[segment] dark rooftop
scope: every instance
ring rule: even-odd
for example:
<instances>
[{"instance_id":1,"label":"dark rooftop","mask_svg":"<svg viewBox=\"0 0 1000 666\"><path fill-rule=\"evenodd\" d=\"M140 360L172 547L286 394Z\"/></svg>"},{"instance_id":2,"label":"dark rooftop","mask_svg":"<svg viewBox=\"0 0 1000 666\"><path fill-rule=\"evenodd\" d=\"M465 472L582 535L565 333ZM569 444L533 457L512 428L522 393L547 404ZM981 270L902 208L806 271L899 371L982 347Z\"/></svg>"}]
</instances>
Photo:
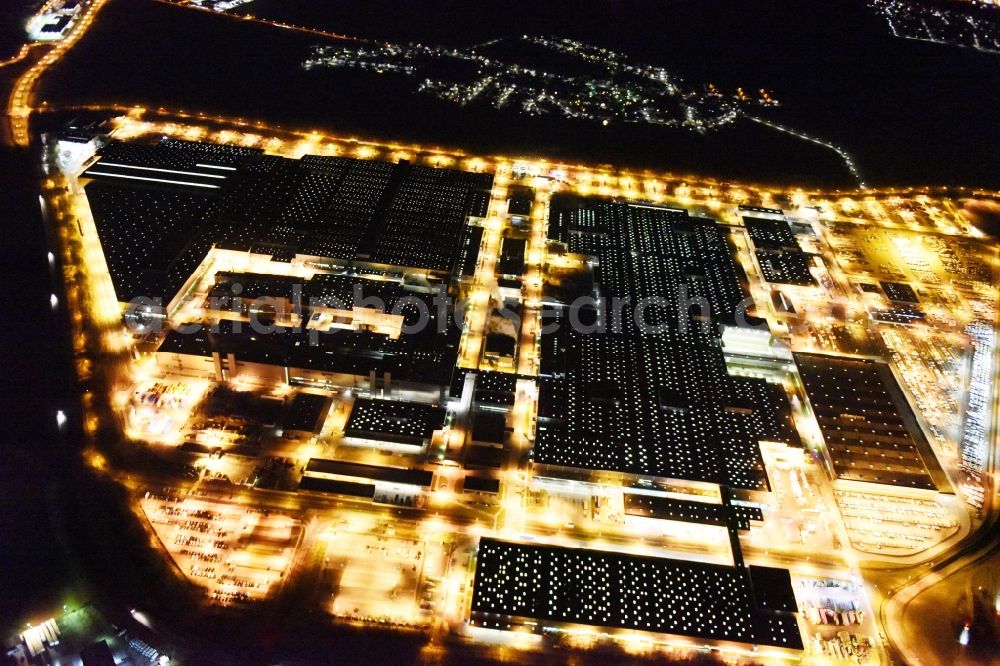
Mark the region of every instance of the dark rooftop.
<instances>
[{"instance_id":1,"label":"dark rooftop","mask_svg":"<svg viewBox=\"0 0 1000 666\"><path fill-rule=\"evenodd\" d=\"M449 387L448 396L451 398L457 398L461 396L464 389L467 376L471 374L475 377L475 372L466 368L456 367L453 370Z\"/></svg>"},{"instance_id":2,"label":"dark rooftop","mask_svg":"<svg viewBox=\"0 0 1000 666\"><path fill-rule=\"evenodd\" d=\"M505 617L515 621L520 618L622 628L800 650L804 647L793 613L774 612L756 604L749 574L735 567L590 550L482 539L478 552L472 603L473 624L506 629ZM790 582L768 578L767 601L783 600L792 594Z\"/></svg>"},{"instance_id":3,"label":"dark rooftop","mask_svg":"<svg viewBox=\"0 0 1000 666\"><path fill-rule=\"evenodd\" d=\"M74 17L70 15L61 15L53 21L45 25L41 28L41 32L46 33L59 33L71 22Z\"/></svg>"},{"instance_id":4,"label":"dark rooftop","mask_svg":"<svg viewBox=\"0 0 1000 666\"><path fill-rule=\"evenodd\" d=\"M926 489L943 488L947 485L929 445L920 433L909 407L886 364L868 360L796 353L795 359L811 405L819 425L838 478Z\"/></svg>"},{"instance_id":5,"label":"dark rooftop","mask_svg":"<svg viewBox=\"0 0 1000 666\"><path fill-rule=\"evenodd\" d=\"M716 526L726 526L726 509L725 505L677 499L660 496L642 494L626 493L624 497L626 515L694 523Z\"/></svg>"},{"instance_id":6,"label":"dark rooftop","mask_svg":"<svg viewBox=\"0 0 1000 666\"><path fill-rule=\"evenodd\" d=\"M492 371L481 372L476 375L474 387L475 391L475 399L477 403L506 407L512 406L515 401L515 396L517 376L512 374Z\"/></svg>"},{"instance_id":7,"label":"dark rooftop","mask_svg":"<svg viewBox=\"0 0 1000 666\"><path fill-rule=\"evenodd\" d=\"M430 487L433 476L432 472L422 470L371 465L342 461L314 458L308 461L305 471L306 476L312 476L317 474L332 475L355 479L364 479L383 482L426 487Z\"/></svg>"},{"instance_id":8,"label":"dark rooftop","mask_svg":"<svg viewBox=\"0 0 1000 666\"><path fill-rule=\"evenodd\" d=\"M748 232L755 248L800 250L800 247L787 221L748 216L743 216L744 225Z\"/></svg>"},{"instance_id":9,"label":"dark rooftop","mask_svg":"<svg viewBox=\"0 0 1000 666\"><path fill-rule=\"evenodd\" d=\"M786 284L802 286L811 286L817 284L809 270L812 263L812 256L799 251L777 250L757 250L756 255L764 280L770 283Z\"/></svg>"},{"instance_id":10,"label":"dark rooftop","mask_svg":"<svg viewBox=\"0 0 1000 666\"><path fill-rule=\"evenodd\" d=\"M661 496L636 493L625 493L625 514L628 515L717 526L726 526L728 522L727 516L732 516L735 527L739 530L746 531L750 529L750 520L760 521L764 518L760 507L728 504L716 504Z\"/></svg>"},{"instance_id":11,"label":"dark rooftop","mask_svg":"<svg viewBox=\"0 0 1000 666\"><path fill-rule=\"evenodd\" d=\"M503 412L481 411L475 414L472 431L472 441L503 445L506 441L510 429L506 425L506 416Z\"/></svg>"},{"instance_id":12,"label":"dark rooftop","mask_svg":"<svg viewBox=\"0 0 1000 666\"><path fill-rule=\"evenodd\" d=\"M509 188L508 205L508 214L525 217L530 216L535 197L534 190L526 186L520 185L514 185Z\"/></svg>"},{"instance_id":13,"label":"dark rooftop","mask_svg":"<svg viewBox=\"0 0 1000 666\"><path fill-rule=\"evenodd\" d=\"M492 332L486 335L484 354L502 357L514 357L517 346L517 339L503 333Z\"/></svg>"},{"instance_id":14,"label":"dark rooftop","mask_svg":"<svg viewBox=\"0 0 1000 666\"><path fill-rule=\"evenodd\" d=\"M459 251L459 265L461 269L461 275L464 277L470 277L474 275L478 262L484 231L483 227L468 225L463 229L463 241Z\"/></svg>"},{"instance_id":15,"label":"dark rooftop","mask_svg":"<svg viewBox=\"0 0 1000 666\"><path fill-rule=\"evenodd\" d=\"M467 492L476 492L490 494L498 494L500 490L500 483L498 479L487 477L467 476L464 478L463 489Z\"/></svg>"},{"instance_id":16,"label":"dark rooftop","mask_svg":"<svg viewBox=\"0 0 1000 666\"><path fill-rule=\"evenodd\" d=\"M303 476L299 485L300 490L337 494L357 497L374 498L375 488L374 484L369 484L330 479L308 476Z\"/></svg>"},{"instance_id":17,"label":"dark rooftop","mask_svg":"<svg viewBox=\"0 0 1000 666\"><path fill-rule=\"evenodd\" d=\"M525 256L527 244L526 240L517 238L505 237L502 241L500 253L497 264L497 273L500 275L520 276L524 271L525 265Z\"/></svg>"},{"instance_id":18,"label":"dark rooftop","mask_svg":"<svg viewBox=\"0 0 1000 666\"><path fill-rule=\"evenodd\" d=\"M745 293L745 276L735 262L725 229L709 219L689 217L683 210L591 200L553 198L551 219L561 218L570 250L596 257L595 280L604 303L619 297L632 304L653 296L662 304L644 311L646 330L628 316L596 311L579 320L599 326L594 334L575 330L567 307L555 307L551 313L563 323L542 336L538 431L532 458L558 474L560 467L618 471L630 474L720 483L746 489L766 489L768 485L758 445L762 439L788 440L787 402L763 381L729 376L719 341L719 323L730 321ZM709 306L697 314L681 304L697 297Z\"/></svg>"},{"instance_id":19,"label":"dark rooftop","mask_svg":"<svg viewBox=\"0 0 1000 666\"><path fill-rule=\"evenodd\" d=\"M324 419L331 403L329 396L298 391L293 397L287 409L283 423L284 430L314 433L318 433L322 427Z\"/></svg>"},{"instance_id":20,"label":"dark rooftop","mask_svg":"<svg viewBox=\"0 0 1000 666\"><path fill-rule=\"evenodd\" d=\"M116 662L106 639L94 643L86 647L78 654L83 666L115 666Z\"/></svg>"},{"instance_id":21,"label":"dark rooftop","mask_svg":"<svg viewBox=\"0 0 1000 666\"><path fill-rule=\"evenodd\" d=\"M223 320L212 330L194 324L194 332L170 331L157 351L209 357L215 350L224 357L232 352L238 360L308 370L364 376L373 371L380 377L390 372L394 381L446 386L450 383L461 332L452 320L439 326L437 321L438 309L433 306L433 297L426 294L408 294L413 300L400 309L405 321L421 315L421 309L430 317L428 323L417 330L405 331L396 338L370 331L335 328L322 332L307 329L302 326L274 326L270 332L260 332L248 323ZM415 300L426 300L424 308L417 308ZM385 292L384 296L391 299L392 293ZM316 283L318 277L306 284ZM365 287L365 294L372 293ZM383 288L392 291L393 286Z\"/></svg>"},{"instance_id":22,"label":"dark rooftop","mask_svg":"<svg viewBox=\"0 0 1000 666\"><path fill-rule=\"evenodd\" d=\"M883 281L880 284L888 299L893 301L910 304L916 304L920 301L915 291L909 284Z\"/></svg>"},{"instance_id":23,"label":"dark rooftop","mask_svg":"<svg viewBox=\"0 0 1000 666\"><path fill-rule=\"evenodd\" d=\"M750 565L748 570L757 607L771 611L793 613L798 611L793 591L789 571L784 569L769 567Z\"/></svg>"},{"instance_id":24,"label":"dark rooftop","mask_svg":"<svg viewBox=\"0 0 1000 666\"><path fill-rule=\"evenodd\" d=\"M507 458L507 454L504 448L493 446L470 445L464 448L464 455L463 466L470 469L498 469L502 468Z\"/></svg>"},{"instance_id":25,"label":"dark rooftop","mask_svg":"<svg viewBox=\"0 0 1000 666\"><path fill-rule=\"evenodd\" d=\"M351 413L344 431L346 436L418 445L431 438L433 431L443 427L446 412L444 408L419 403L359 398L354 401Z\"/></svg>"},{"instance_id":26,"label":"dark rooftop","mask_svg":"<svg viewBox=\"0 0 1000 666\"><path fill-rule=\"evenodd\" d=\"M101 150L101 159L83 175L94 180L85 187L119 301L128 301L137 296L159 297L168 302L212 247L257 251L287 262L296 254L350 262L363 262L446 273L458 268L467 216L485 214L482 195L492 187L492 175L338 157L307 156L299 160L264 155L258 150L164 139L156 144L113 142Z\"/></svg>"}]
</instances>

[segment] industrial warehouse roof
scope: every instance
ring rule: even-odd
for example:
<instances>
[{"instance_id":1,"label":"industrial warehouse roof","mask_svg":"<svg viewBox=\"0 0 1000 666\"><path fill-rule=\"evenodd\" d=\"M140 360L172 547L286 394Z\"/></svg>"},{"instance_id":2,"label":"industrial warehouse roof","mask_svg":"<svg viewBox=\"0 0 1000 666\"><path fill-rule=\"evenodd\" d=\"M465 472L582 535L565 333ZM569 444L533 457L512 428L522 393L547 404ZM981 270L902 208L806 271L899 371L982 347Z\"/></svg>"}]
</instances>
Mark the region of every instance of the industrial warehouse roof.
<instances>
[{"instance_id":1,"label":"industrial warehouse roof","mask_svg":"<svg viewBox=\"0 0 1000 666\"><path fill-rule=\"evenodd\" d=\"M286 261L298 254L339 260L447 272L458 266L467 216L485 216L492 175L339 157L307 156L299 160L264 155L254 150L165 139L154 145L114 142L102 149L100 159L83 174L92 181L85 188L119 301L126 302L138 296L157 297L169 301L212 246L269 254Z\"/></svg>"},{"instance_id":2,"label":"industrial warehouse roof","mask_svg":"<svg viewBox=\"0 0 1000 666\"><path fill-rule=\"evenodd\" d=\"M292 398L287 410L283 423L284 430L301 432L318 433L322 427L324 419L330 407L331 401L330 396L299 391Z\"/></svg>"},{"instance_id":3,"label":"industrial warehouse roof","mask_svg":"<svg viewBox=\"0 0 1000 666\"><path fill-rule=\"evenodd\" d=\"M303 476L299 485L300 490L329 493L373 499L375 492L375 484L370 484L307 476Z\"/></svg>"},{"instance_id":4,"label":"industrial warehouse roof","mask_svg":"<svg viewBox=\"0 0 1000 666\"><path fill-rule=\"evenodd\" d=\"M559 239L567 243L570 251L595 257L598 263L594 277L603 298L631 298L634 304L640 298L657 297L669 304L658 313L650 312L650 316L676 321L681 297L703 297L709 302L713 321L730 321L739 302L748 295L745 290L746 276L734 258L725 229L710 219L689 217L687 211L596 200L575 201L557 196L552 199L550 216Z\"/></svg>"},{"instance_id":5,"label":"industrial warehouse roof","mask_svg":"<svg viewBox=\"0 0 1000 666\"><path fill-rule=\"evenodd\" d=\"M365 330L331 329L323 333L297 326L274 326L267 332L246 322L223 320L214 326L189 325L193 330L170 330L157 352L210 357L214 351L224 358L231 353L239 361L281 366L289 368L359 376L368 376L373 370L380 378L389 372L393 380L423 384L448 385L457 357L457 348L461 333L460 329L451 321L438 327L436 308L429 304L425 310L430 319L427 324L417 330L406 332L394 339L386 335ZM414 303L410 303L404 310L404 318L420 316ZM412 298L432 300L429 295L414 294Z\"/></svg>"},{"instance_id":6,"label":"industrial warehouse roof","mask_svg":"<svg viewBox=\"0 0 1000 666\"><path fill-rule=\"evenodd\" d=\"M494 405L498 407L508 407L514 405L516 385L518 377L512 374L492 371L476 373L474 388L476 403Z\"/></svg>"},{"instance_id":7,"label":"industrial warehouse roof","mask_svg":"<svg viewBox=\"0 0 1000 666\"><path fill-rule=\"evenodd\" d=\"M869 360L796 353L795 360L838 478L926 489L946 489L947 483L929 445L921 434L908 405L886 364Z\"/></svg>"},{"instance_id":8,"label":"industrial warehouse roof","mask_svg":"<svg viewBox=\"0 0 1000 666\"><path fill-rule=\"evenodd\" d=\"M500 483L498 479L488 477L470 476L465 476L463 484L463 490L467 492L476 492L488 494L498 494L500 490Z\"/></svg>"},{"instance_id":9,"label":"industrial warehouse roof","mask_svg":"<svg viewBox=\"0 0 1000 666\"><path fill-rule=\"evenodd\" d=\"M796 250L757 250L755 254L763 277L766 282L802 286L811 286L817 284L809 270L812 263L812 256Z\"/></svg>"},{"instance_id":10,"label":"industrial warehouse roof","mask_svg":"<svg viewBox=\"0 0 1000 666\"><path fill-rule=\"evenodd\" d=\"M888 299L892 301L914 304L920 302L915 291L909 284L893 282L883 281L880 284Z\"/></svg>"},{"instance_id":11,"label":"industrial warehouse roof","mask_svg":"<svg viewBox=\"0 0 1000 666\"><path fill-rule=\"evenodd\" d=\"M344 430L345 436L419 445L430 438L433 432L443 426L446 412L444 408L424 404L399 401L358 398L354 401L350 416Z\"/></svg>"},{"instance_id":12,"label":"industrial warehouse roof","mask_svg":"<svg viewBox=\"0 0 1000 666\"><path fill-rule=\"evenodd\" d=\"M123 303L138 297L161 298L164 306L195 270L212 246L211 238L206 236L205 229L215 212L218 202L212 195L199 191L160 189L148 189L143 186L126 186L102 181L91 183L85 188L117 299Z\"/></svg>"},{"instance_id":13,"label":"industrial warehouse roof","mask_svg":"<svg viewBox=\"0 0 1000 666\"><path fill-rule=\"evenodd\" d=\"M525 217L530 216L533 203L535 199L535 193L533 189L529 187L521 185L511 185L508 191L508 214Z\"/></svg>"},{"instance_id":14,"label":"industrial warehouse roof","mask_svg":"<svg viewBox=\"0 0 1000 666\"><path fill-rule=\"evenodd\" d=\"M463 241L459 251L459 265L461 269L461 275L465 277L470 277L474 275L476 270L484 232L484 227L468 225L464 228L463 235Z\"/></svg>"},{"instance_id":15,"label":"industrial warehouse roof","mask_svg":"<svg viewBox=\"0 0 1000 666\"><path fill-rule=\"evenodd\" d=\"M478 551L472 603L474 625L505 628L509 620L520 618L629 629L800 650L803 646L794 614L785 611L789 599L794 599L788 574L765 572L759 576L739 568L686 561L544 545L512 543L483 538ZM770 586L756 595L750 581Z\"/></svg>"},{"instance_id":16,"label":"industrial warehouse roof","mask_svg":"<svg viewBox=\"0 0 1000 666\"><path fill-rule=\"evenodd\" d=\"M797 611L797 606L792 588L788 570L779 568L750 565L747 569L749 574L756 604L760 608L775 611L792 613Z\"/></svg>"},{"instance_id":17,"label":"industrial warehouse roof","mask_svg":"<svg viewBox=\"0 0 1000 666\"><path fill-rule=\"evenodd\" d=\"M566 201L554 197L551 218L562 218L561 232L570 249L597 257L595 280L605 303L624 298L631 306L655 296L660 305L645 312L646 322L658 330L649 335L636 324L629 308L618 318L614 312L569 312L559 307L551 313L562 322L541 336L538 426L533 461L555 468L581 468L718 483L754 490L769 487L758 445L761 440L796 441L788 417L790 409L783 389L762 380L730 376L719 343L718 323L728 321L745 296L745 276L735 262L724 229L710 220L689 218L686 211L588 200ZM701 298L710 308L693 318L683 299ZM574 313L582 323L602 326L593 333L571 326Z\"/></svg>"},{"instance_id":18,"label":"industrial warehouse roof","mask_svg":"<svg viewBox=\"0 0 1000 666\"><path fill-rule=\"evenodd\" d=\"M385 279L385 276L335 273L314 274L310 279L294 276L227 271L220 271L215 274L215 281L209 295L215 298L215 309L231 309L236 296L245 305L258 298L285 298L293 308L321 307L346 310L357 308L373 309L403 315L405 325L416 324L423 308L430 317L436 317L439 308L434 307L433 298L426 293L405 288L399 280Z\"/></svg>"},{"instance_id":19,"label":"industrial warehouse roof","mask_svg":"<svg viewBox=\"0 0 1000 666\"><path fill-rule=\"evenodd\" d=\"M486 338L484 352L487 355L495 355L501 357L514 357L517 346L517 340L504 333L487 333Z\"/></svg>"},{"instance_id":20,"label":"industrial warehouse roof","mask_svg":"<svg viewBox=\"0 0 1000 666\"><path fill-rule=\"evenodd\" d=\"M695 501L675 499L666 497L643 494L625 493L624 498L624 505L626 515L687 522L717 526L726 526L726 509L725 505Z\"/></svg>"},{"instance_id":21,"label":"industrial warehouse roof","mask_svg":"<svg viewBox=\"0 0 1000 666\"><path fill-rule=\"evenodd\" d=\"M100 170L99 164L106 166L111 163L149 169L170 169L169 173L196 171L208 173L213 169L223 176L232 172L252 159L263 154L263 150L230 145L195 142L165 137L155 144L113 141L101 150L101 161L91 167Z\"/></svg>"},{"instance_id":22,"label":"industrial warehouse roof","mask_svg":"<svg viewBox=\"0 0 1000 666\"><path fill-rule=\"evenodd\" d=\"M786 249L799 250L800 247L787 221L747 216L743 216L743 222L753 242L755 248Z\"/></svg>"},{"instance_id":23,"label":"industrial warehouse roof","mask_svg":"<svg viewBox=\"0 0 1000 666\"><path fill-rule=\"evenodd\" d=\"M809 270L813 258L802 251L787 221L748 216L743 216L743 221L754 247L756 257L765 281L773 283L809 286L816 283Z\"/></svg>"},{"instance_id":24,"label":"industrial warehouse roof","mask_svg":"<svg viewBox=\"0 0 1000 666\"><path fill-rule=\"evenodd\" d=\"M766 440L790 441L787 398L782 390L760 379L729 376L722 351L708 339L698 341L672 332L648 336L617 334L583 334L564 326L545 337L560 337L554 344L543 345L543 376L539 382L539 422L533 461L555 466L621 471L632 474L711 482L751 489L768 488L758 442Z\"/></svg>"},{"instance_id":25,"label":"industrial warehouse roof","mask_svg":"<svg viewBox=\"0 0 1000 666\"><path fill-rule=\"evenodd\" d=\"M624 502L626 515L726 527L728 521L726 516L732 516L735 527L739 530L750 530L750 520L759 521L763 520L763 513L759 507L753 506L708 503L647 494L625 493Z\"/></svg>"},{"instance_id":26,"label":"industrial warehouse roof","mask_svg":"<svg viewBox=\"0 0 1000 666\"><path fill-rule=\"evenodd\" d=\"M504 448L490 445L478 445L472 444L463 448L463 466L469 469L484 468L501 469L507 460L507 454Z\"/></svg>"},{"instance_id":27,"label":"industrial warehouse roof","mask_svg":"<svg viewBox=\"0 0 1000 666\"><path fill-rule=\"evenodd\" d=\"M506 237L502 239L501 249L497 264L497 273L500 275L508 275L519 276L523 273L525 265L525 256L527 245L526 239Z\"/></svg>"},{"instance_id":28,"label":"industrial warehouse roof","mask_svg":"<svg viewBox=\"0 0 1000 666\"><path fill-rule=\"evenodd\" d=\"M380 466L326 459L313 458L308 461L305 471L306 476L326 475L344 477L348 479L359 479L425 487L430 487L433 477L433 473L423 470Z\"/></svg>"},{"instance_id":29,"label":"industrial warehouse roof","mask_svg":"<svg viewBox=\"0 0 1000 666\"><path fill-rule=\"evenodd\" d=\"M475 414L472 431L472 440L478 442L483 442L493 444L502 445L506 442L508 435L511 430L506 426L506 414L501 412L485 411L480 411Z\"/></svg>"}]
</instances>

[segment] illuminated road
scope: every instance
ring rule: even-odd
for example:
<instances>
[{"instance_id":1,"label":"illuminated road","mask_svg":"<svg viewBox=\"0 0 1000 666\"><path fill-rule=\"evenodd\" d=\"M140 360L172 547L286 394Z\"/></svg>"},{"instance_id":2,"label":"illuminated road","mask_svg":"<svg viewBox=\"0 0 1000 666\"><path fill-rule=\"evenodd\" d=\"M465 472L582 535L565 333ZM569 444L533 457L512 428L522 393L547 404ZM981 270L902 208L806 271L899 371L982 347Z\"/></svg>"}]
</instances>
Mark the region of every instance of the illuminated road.
<instances>
[{"instance_id":1,"label":"illuminated road","mask_svg":"<svg viewBox=\"0 0 1000 666\"><path fill-rule=\"evenodd\" d=\"M845 165L862 189L868 189L854 158L844 149L829 142L824 140L767 120L747 115L749 119L757 123L833 151L841 158Z\"/></svg>"},{"instance_id":2,"label":"illuminated road","mask_svg":"<svg viewBox=\"0 0 1000 666\"><path fill-rule=\"evenodd\" d=\"M916 626L906 618L910 604L930 588L937 585L949 585L949 579L996 556L1000 551L1000 527L994 514L992 520L958 547L931 562L913 567L876 569L865 568L866 578L876 583L879 594L875 602L881 625L886 628L891 646L905 663L913 665L924 664L946 664L950 661L945 655L928 652L929 642L924 638L929 628L922 625ZM948 627L939 627L942 618L936 618L932 631L949 631ZM950 641L957 640L957 634L949 637Z\"/></svg>"},{"instance_id":3,"label":"illuminated road","mask_svg":"<svg viewBox=\"0 0 1000 666\"><path fill-rule=\"evenodd\" d=\"M73 47L92 25L98 12L109 0L91 0L80 17L76 21L68 34L61 40L50 47L43 47L48 49L41 58L17 79L11 91L7 105L7 112L11 125L12 141L15 146L25 147L30 143L29 119L34 107L34 98L40 78L46 71L60 60L64 54ZM22 55L26 56L27 52L22 49Z\"/></svg>"},{"instance_id":4,"label":"illuminated road","mask_svg":"<svg viewBox=\"0 0 1000 666\"><path fill-rule=\"evenodd\" d=\"M10 65L15 64L25 59L31 51L34 46L39 46L42 44L34 43L32 44L24 44L19 50L18 54L4 61L0 61L0 68L6 67Z\"/></svg>"},{"instance_id":5,"label":"illuminated road","mask_svg":"<svg viewBox=\"0 0 1000 666\"><path fill-rule=\"evenodd\" d=\"M909 588L898 599L898 605L902 610L893 617L897 633L905 636L909 649L904 655L914 666L962 666L985 663L996 663L1000 656L995 624L996 608L996 573L1000 564L1000 548L993 548L991 552L984 551L965 564L954 566L928 576L928 582L912 592ZM969 622L971 629L969 646L960 645L959 640L964 622ZM974 607L973 597L977 597L981 605Z\"/></svg>"},{"instance_id":6,"label":"illuminated road","mask_svg":"<svg viewBox=\"0 0 1000 666\"><path fill-rule=\"evenodd\" d=\"M167 5L206 12L218 16L224 16L236 20L256 23L293 31L337 40L359 42L366 41L353 36L300 26L254 17L250 15L242 15L226 12L218 12L206 7L201 7L182 0L155 0Z\"/></svg>"},{"instance_id":7,"label":"illuminated road","mask_svg":"<svg viewBox=\"0 0 1000 666\"><path fill-rule=\"evenodd\" d=\"M912 603L934 586L945 586L959 594L965 593L964 586L954 587L953 581L968 572L976 570L997 557L1000 552L1000 494L995 487L992 492L985 492L984 519L980 527L954 549L929 562L909 567L865 567L865 577L875 583L879 594L874 601L880 618L880 624L888 634L890 646L907 664L933 666L954 664L957 635L936 616L923 624L912 621L908 615ZM992 445L990 479L994 479L1000 450L997 444L997 420L1000 398L994 395L994 415L991 440ZM932 641L927 640L928 627L937 632L944 632Z\"/></svg>"}]
</instances>

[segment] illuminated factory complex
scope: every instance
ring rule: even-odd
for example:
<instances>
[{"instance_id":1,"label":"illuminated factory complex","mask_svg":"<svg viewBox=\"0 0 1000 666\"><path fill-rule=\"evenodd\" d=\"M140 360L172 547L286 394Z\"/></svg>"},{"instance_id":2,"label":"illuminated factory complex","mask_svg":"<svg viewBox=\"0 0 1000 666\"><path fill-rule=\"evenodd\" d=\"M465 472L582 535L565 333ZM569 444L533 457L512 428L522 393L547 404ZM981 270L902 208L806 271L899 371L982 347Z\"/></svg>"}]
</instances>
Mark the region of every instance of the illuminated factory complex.
<instances>
[{"instance_id":1,"label":"illuminated factory complex","mask_svg":"<svg viewBox=\"0 0 1000 666\"><path fill-rule=\"evenodd\" d=\"M887 653L857 560L916 556L967 534L970 514L983 507L992 429L997 253L948 200L890 195L828 196L505 158L484 158L303 135L297 138L147 119L135 112L91 133L67 130L56 146L65 186L51 188L51 206L70 212L87 259L92 303L99 303L122 363L110 397L129 437L188 470L171 493L146 488L139 502L164 550L213 603L239 606L268 596L284 572L326 580L325 611L339 619L449 631L464 641L537 650L610 641L636 653L711 651L735 660L885 663ZM338 574L302 565L302 552L321 552ZM203 536L216 528L243 536L228 540Z\"/></svg>"}]
</instances>

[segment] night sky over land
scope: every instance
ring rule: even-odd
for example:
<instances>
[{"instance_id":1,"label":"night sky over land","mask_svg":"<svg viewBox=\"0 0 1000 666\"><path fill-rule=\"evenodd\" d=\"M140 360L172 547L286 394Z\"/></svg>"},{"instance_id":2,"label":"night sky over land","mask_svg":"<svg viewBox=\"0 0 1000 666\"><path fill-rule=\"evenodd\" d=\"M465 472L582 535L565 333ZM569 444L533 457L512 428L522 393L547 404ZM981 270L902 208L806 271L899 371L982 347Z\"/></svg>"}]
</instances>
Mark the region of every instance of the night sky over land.
<instances>
[{"instance_id":1,"label":"night sky over land","mask_svg":"<svg viewBox=\"0 0 1000 666\"><path fill-rule=\"evenodd\" d=\"M620 51L637 61L665 67L693 86L711 83L725 91L768 89L784 106L763 116L843 146L853 154L871 183L999 185L990 147L1000 144L995 110L1000 104L1000 55L895 38L861 0L844 2L738 2L682 0L667 2L518 2L482 7L474 3L339 3L333 8L301 0L258 0L237 11L375 40L466 46L495 38L527 34L570 38ZM391 77L323 69L304 72L297 67L320 38L229 21L218 16L179 14L161 3L140 0L112 5L90 38L74 49L44 88L45 99L70 103L106 99L171 107L186 106L307 127L317 124L348 133L415 140L492 151L563 156L572 159L697 172L758 181L796 180L837 185L852 184L831 152L743 121L708 136L635 125L606 127L476 108L463 110L417 94Z\"/></svg>"}]
</instances>

